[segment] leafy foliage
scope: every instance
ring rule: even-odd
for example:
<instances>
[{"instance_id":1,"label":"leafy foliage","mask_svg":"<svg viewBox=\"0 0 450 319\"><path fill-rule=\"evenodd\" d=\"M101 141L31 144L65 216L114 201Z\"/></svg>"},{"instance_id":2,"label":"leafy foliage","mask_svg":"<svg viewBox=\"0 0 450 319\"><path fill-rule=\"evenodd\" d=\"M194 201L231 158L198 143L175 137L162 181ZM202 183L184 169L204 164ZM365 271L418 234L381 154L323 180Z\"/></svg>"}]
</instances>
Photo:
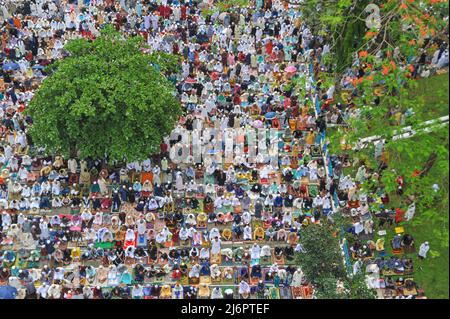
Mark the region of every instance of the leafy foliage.
<instances>
[{"instance_id":1,"label":"leafy foliage","mask_svg":"<svg viewBox=\"0 0 450 319\"><path fill-rule=\"evenodd\" d=\"M415 229L418 239L429 241L431 246L435 248L434 254L430 253L431 258L436 258L443 251L448 251L448 159L448 125L435 125L423 131L423 122L448 114L448 75L436 76L417 80L414 74L417 66L416 62L423 52L431 57L437 49L436 41L448 41L448 2L439 0L414 1L410 0L381 0L372 2L380 7L381 24L378 29L366 29L364 35L355 42L359 44L352 50L342 51L344 56L329 55L326 64L330 70L342 60L351 59L353 72L360 73L352 78L352 87L345 98L340 92L339 81L341 76L339 68L334 68L337 89L336 100L353 105L344 126L339 128L329 135L330 147L333 153L342 153L343 143L355 146L360 139L371 136L379 136L387 141L384 147L382 156L375 158L374 144L368 144L364 149L345 149L357 167L363 163L369 170L380 175L379 180L368 179L362 185L362 192L372 192L378 187L383 187L389 194L391 198L397 198L397 178L401 175L404 179L403 195L395 203L395 207L406 209L410 202L414 201L416 205L416 215L407 225ZM343 27L346 16L338 18L322 18L323 28L332 30L337 27L344 32L339 38L344 39L349 36ZM392 137L408 127L417 133L411 138L392 140ZM440 276L443 269L436 271L435 277L424 285L434 288L435 283L446 281ZM341 1L345 6L349 1ZM335 14L342 15L339 9ZM326 9L322 13L329 14ZM329 2L316 0L315 2ZM448 270L448 256L446 262ZM437 191L432 188L439 187Z\"/></svg>"},{"instance_id":2,"label":"leafy foliage","mask_svg":"<svg viewBox=\"0 0 450 319\"><path fill-rule=\"evenodd\" d=\"M370 136L380 136L388 142L384 147L383 160L388 169L380 171L382 184L388 192L395 192L397 188L396 177L401 176L405 179L404 198L415 198L418 213L412 223L427 223L432 217L443 226L435 231L441 245L448 246L448 215L435 211L435 207L442 207L448 211L448 135L447 126L434 126L423 132L423 121L437 117L448 113L446 106L448 99L448 82L437 83L427 94L436 97L431 99L424 93L416 94L428 79L417 80L412 76L415 69L414 59L419 57L422 51L432 55L437 48L430 39L440 39L447 40L441 30L445 30L449 23L445 18L448 13L448 2L429 0L417 5L414 1L378 1L382 22L379 30L368 30L364 36L362 46L353 53L356 58L353 67L362 71L362 75L355 78L351 101L355 106L346 122L347 126L330 135L331 149L338 153L342 141L354 145L362 138ZM367 145L365 149L349 151L353 157L363 162L370 168L377 171L380 166L380 158L374 158L374 145ZM392 137L401 132L406 126L417 132L413 138L392 141ZM431 163L434 172L431 176L425 169L429 160L436 156L436 160ZM433 184L438 184L440 191L436 194L432 189ZM368 180L363 186L366 190L373 188ZM435 176L443 176L441 180L436 180ZM418 178L413 175L423 171Z\"/></svg>"},{"instance_id":3,"label":"leafy foliage","mask_svg":"<svg viewBox=\"0 0 450 319\"><path fill-rule=\"evenodd\" d=\"M65 47L70 56L49 65L50 76L44 80L40 89L36 94L26 111L35 121L29 131L36 145L44 147L48 153L60 153L66 155L75 150L83 157L89 156L99 158L108 155L110 159L122 160L124 158L131 160L142 159L159 150L159 146L164 136L170 133L174 123L181 114L181 107L177 97L175 86L165 77L178 69L178 57L162 53L145 54L141 52L146 48L142 37L125 38L118 32L108 25L102 32L100 36L93 41L78 39L70 41Z\"/></svg>"},{"instance_id":4,"label":"leafy foliage","mask_svg":"<svg viewBox=\"0 0 450 319\"><path fill-rule=\"evenodd\" d=\"M302 230L300 242L305 252L297 254L297 261L308 280L313 284L316 297L320 299L346 299L350 298L361 299L368 299L373 298L373 292L368 288L364 281L364 276L360 275L352 277L347 276L337 235L338 225L325 222L324 224L313 224ZM337 288L340 282L342 286L342 289Z\"/></svg>"},{"instance_id":5,"label":"leafy foliage","mask_svg":"<svg viewBox=\"0 0 450 319\"><path fill-rule=\"evenodd\" d=\"M249 4L249 0L218 0L220 1L215 1L213 6L211 7L204 7L201 13L205 16L211 15L215 13L232 11L233 9L240 8L244 8L248 6Z\"/></svg>"},{"instance_id":6,"label":"leafy foliage","mask_svg":"<svg viewBox=\"0 0 450 319\"><path fill-rule=\"evenodd\" d=\"M374 1L364 0L355 1L349 0L287 0L292 4L297 4L302 13L302 17L307 26L311 29L313 34L319 35L325 38L330 46L330 49L334 59L328 63L330 68L336 73L344 71L346 67L350 66L352 53L361 45L365 31L363 15L365 6Z\"/></svg>"}]
</instances>

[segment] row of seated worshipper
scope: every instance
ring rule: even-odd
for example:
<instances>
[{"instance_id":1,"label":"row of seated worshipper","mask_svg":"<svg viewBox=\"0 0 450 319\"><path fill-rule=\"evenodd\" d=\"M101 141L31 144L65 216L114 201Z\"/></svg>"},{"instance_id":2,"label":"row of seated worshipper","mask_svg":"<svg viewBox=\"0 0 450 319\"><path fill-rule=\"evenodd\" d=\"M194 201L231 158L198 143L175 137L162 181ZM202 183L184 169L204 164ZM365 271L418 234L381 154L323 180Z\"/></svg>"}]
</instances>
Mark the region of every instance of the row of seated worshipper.
<instances>
[{"instance_id":1,"label":"row of seated worshipper","mask_svg":"<svg viewBox=\"0 0 450 319\"><path fill-rule=\"evenodd\" d=\"M352 255L353 259L373 259L376 255L381 256L385 256L386 252L385 247L385 242L384 238L378 238L376 242L372 240L368 240L366 244L362 244L360 240L356 240L350 247L350 251ZM391 246L394 254L398 255L401 254L413 252L415 250L414 245L414 241L413 237L409 234L405 233L406 234L396 234L391 241Z\"/></svg>"},{"instance_id":2,"label":"row of seated worshipper","mask_svg":"<svg viewBox=\"0 0 450 319\"><path fill-rule=\"evenodd\" d=\"M378 257L371 261L377 265L381 275L405 275L412 274L414 270L413 263L412 259L408 257L398 257L394 255L389 257Z\"/></svg>"},{"instance_id":3,"label":"row of seated worshipper","mask_svg":"<svg viewBox=\"0 0 450 319\"><path fill-rule=\"evenodd\" d=\"M144 285L138 284L109 287L92 287L88 286L80 287L68 287L58 284L53 284L49 285L45 283L37 288L31 285L27 285L26 288L17 288L13 286L7 286L12 288L17 299L246 299L250 298L255 299L290 299L292 295L290 290L267 285L261 283L255 286L249 286L247 282L243 281L239 285L224 287L206 284L194 285L183 285L179 283L171 284L156 284ZM303 291L311 290L306 285Z\"/></svg>"},{"instance_id":4,"label":"row of seated worshipper","mask_svg":"<svg viewBox=\"0 0 450 319\"><path fill-rule=\"evenodd\" d=\"M183 197L177 192L175 197L173 186L170 182L160 185L151 186L149 181L144 182L143 186L137 181L131 186L108 185L106 195L100 191L100 183L94 182L88 191L84 193L80 184L63 185L59 180L51 182L47 181L35 182L30 186L23 186L17 182L13 183L10 191L0 193L0 209L15 212L35 212L61 208L81 209L85 208L97 211L109 211L118 212L123 204L128 203L133 204L137 210L142 212L164 210L172 210L182 208L198 210L202 199L205 211L216 209L240 211L248 209L252 205L268 209L290 208L295 209L319 207L327 213L331 210L331 196L326 192L324 176L319 181L318 186L297 182L282 184L275 183L269 184L253 184L248 191L246 186L235 182L228 182L224 187L208 183L205 187L192 181L188 183L186 193Z\"/></svg>"},{"instance_id":5,"label":"row of seated worshipper","mask_svg":"<svg viewBox=\"0 0 450 319\"><path fill-rule=\"evenodd\" d=\"M426 298L423 289L419 288L417 282L411 277L398 277L394 278L390 276L385 276L382 280L380 287L383 292L383 297L387 299L422 299Z\"/></svg>"},{"instance_id":6,"label":"row of seated worshipper","mask_svg":"<svg viewBox=\"0 0 450 319\"><path fill-rule=\"evenodd\" d=\"M34 268L30 269L6 268L0 267L0 278L2 283L21 289L21 282L33 283L37 290L25 291L28 298L32 298L36 292L45 298L48 289L58 287L63 290L76 289L81 286L92 290L101 287L113 288L117 287L150 286L155 287L168 285L161 278L167 275L161 270L156 269L152 266L146 267L138 263L131 268L122 264L116 265L93 267L94 266L59 267L51 268L46 265L41 269ZM305 282L302 270L294 266L282 267L275 264L270 267L265 267L262 272L257 265L253 266L250 273L246 267L228 267L223 269L224 279L235 279L225 282L227 286L232 287L238 285L240 290L245 289L239 293L250 293L250 289L255 293L258 289L262 290L267 285L277 287L303 287ZM205 284L204 277L212 278L217 275L217 267L196 264L188 269L189 282L193 279L191 284L203 286L212 284L210 280ZM179 288L182 277L175 277L175 287ZM51 298L60 298L55 294L51 293ZM156 281L160 278L157 284L150 284ZM165 294L161 297L170 297Z\"/></svg>"},{"instance_id":7,"label":"row of seated worshipper","mask_svg":"<svg viewBox=\"0 0 450 319\"><path fill-rule=\"evenodd\" d=\"M98 243L90 244L86 247L68 247L67 240L63 239L56 242L49 240L40 241L40 246L35 248L5 249L0 256L2 265L6 267L16 266L25 269L33 268L48 261L57 266L67 266L74 262L90 263L95 262L107 265L117 265L123 263L130 265L137 263L142 263L146 265L157 265L164 266L169 265L173 270L183 264L204 263L223 265L232 265L238 263L249 265L269 264L273 262L280 265L292 265L294 261L294 253L297 248L290 246L261 247L255 243L250 250L243 247L227 248L220 249L219 244L211 249L204 247L200 249L196 247L188 248L158 248L154 243L150 243L148 247L136 247L132 242L124 248L123 243L118 242L105 244Z\"/></svg>"},{"instance_id":8,"label":"row of seated worshipper","mask_svg":"<svg viewBox=\"0 0 450 319\"><path fill-rule=\"evenodd\" d=\"M293 246L297 245L298 233L299 228L306 225L304 215L292 220L293 225L285 221L286 214L282 220L278 217L267 219L264 224L258 226L257 221L247 223L244 218L236 214L232 224L220 229L214 226L209 227L200 227L194 216L181 216L181 220L174 226L172 221L166 223L165 219L170 217L160 218L151 213L134 215L125 213L111 214L98 212L94 215L86 210L80 215L73 215L69 214L42 216L20 214L16 215L5 212L1 215L0 225L2 230L0 239L3 244L22 244L28 247L36 247L46 241L50 241L54 244L59 241L72 241L88 243L121 242L125 248L129 246L144 247L150 242L155 242L162 245L169 244L178 244L200 246L208 243L217 238L226 241L251 240L285 242ZM200 222L206 224L206 216ZM189 222L194 217L194 223Z\"/></svg>"},{"instance_id":9,"label":"row of seated worshipper","mask_svg":"<svg viewBox=\"0 0 450 319\"><path fill-rule=\"evenodd\" d=\"M359 240L355 240L355 242L351 245L350 250L352 253L353 258L369 258L374 257L374 252L378 252L380 254L385 254L385 242L384 238L378 238L376 242L368 240L366 245L362 244ZM391 241L391 246L394 254L400 254L414 252L415 248L414 242L414 238L408 232L403 234L396 234Z\"/></svg>"}]
</instances>

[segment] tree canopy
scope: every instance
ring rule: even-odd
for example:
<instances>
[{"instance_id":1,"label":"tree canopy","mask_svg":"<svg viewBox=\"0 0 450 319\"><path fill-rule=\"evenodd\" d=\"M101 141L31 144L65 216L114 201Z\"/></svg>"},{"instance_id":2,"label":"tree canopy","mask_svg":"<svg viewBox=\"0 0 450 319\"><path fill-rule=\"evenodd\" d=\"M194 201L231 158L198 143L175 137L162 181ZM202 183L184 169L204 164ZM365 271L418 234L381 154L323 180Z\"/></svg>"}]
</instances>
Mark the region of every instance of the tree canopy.
<instances>
[{"instance_id":1,"label":"tree canopy","mask_svg":"<svg viewBox=\"0 0 450 319\"><path fill-rule=\"evenodd\" d=\"M365 284L363 272L353 276L348 276L345 268L337 234L339 230L338 224L332 224L324 220L322 224L311 224L302 230L300 242L305 253L299 253L297 256L297 261L309 282L314 285L314 293L317 298L322 299L344 299L348 298L361 299L370 299L374 298L374 293Z\"/></svg>"},{"instance_id":2,"label":"tree canopy","mask_svg":"<svg viewBox=\"0 0 450 319\"><path fill-rule=\"evenodd\" d=\"M33 118L33 124L29 131L35 145L45 148L46 152L67 155L76 150L81 157L103 158L106 154L111 160L140 160L157 151L164 136L168 135L181 114L181 107L174 84L168 79L169 75L177 70L179 57L159 52L145 53L146 45L142 36L125 37L108 25L95 40L77 39L69 41L64 48L68 55L63 59L59 60L48 67L49 76L45 79L27 109L27 114Z\"/></svg>"}]
</instances>

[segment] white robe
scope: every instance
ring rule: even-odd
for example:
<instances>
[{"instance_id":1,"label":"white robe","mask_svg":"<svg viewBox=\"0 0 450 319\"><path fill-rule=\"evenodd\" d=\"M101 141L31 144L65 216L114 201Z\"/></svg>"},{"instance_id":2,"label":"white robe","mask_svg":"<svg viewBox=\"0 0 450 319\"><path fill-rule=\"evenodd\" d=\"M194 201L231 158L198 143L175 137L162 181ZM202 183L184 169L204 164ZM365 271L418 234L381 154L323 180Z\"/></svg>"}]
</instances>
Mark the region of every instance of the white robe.
<instances>
[{"instance_id":1,"label":"white robe","mask_svg":"<svg viewBox=\"0 0 450 319\"><path fill-rule=\"evenodd\" d=\"M405 215L405 219L408 221L410 221L413 217L415 213L416 207L415 208L415 203L412 203L408 208L408 209Z\"/></svg>"},{"instance_id":2,"label":"white robe","mask_svg":"<svg viewBox=\"0 0 450 319\"><path fill-rule=\"evenodd\" d=\"M252 246L251 249L251 259L259 259L260 257L261 249L259 245L255 245L257 246Z\"/></svg>"},{"instance_id":3,"label":"white robe","mask_svg":"<svg viewBox=\"0 0 450 319\"><path fill-rule=\"evenodd\" d=\"M427 252L429 251L430 247L424 243L420 246L420 247L418 255L424 258L426 258Z\"/></svg>"},{"instance_id":4,"label":"white robe","mask_svg":"<svg viewBox=\"0 0 450 319\"><path fill-rule=\"evenodd\" d=\"M302 283L303 279L303 272L300 270L296 270L293 275L292 282L291 281L291 286L296 287L300 287Z\"/></svg>"},{"instance_id":5,"label":"white robe","mask_svg":"<svg viewBox=\"0 0 450 319\"><path fill-rule=\"evenodd\" d=\"M219 254L221 250L221 241L220 239L216 241L214 239L211 243L211 253L215 255Z\"/></svg>"}]
</instances>

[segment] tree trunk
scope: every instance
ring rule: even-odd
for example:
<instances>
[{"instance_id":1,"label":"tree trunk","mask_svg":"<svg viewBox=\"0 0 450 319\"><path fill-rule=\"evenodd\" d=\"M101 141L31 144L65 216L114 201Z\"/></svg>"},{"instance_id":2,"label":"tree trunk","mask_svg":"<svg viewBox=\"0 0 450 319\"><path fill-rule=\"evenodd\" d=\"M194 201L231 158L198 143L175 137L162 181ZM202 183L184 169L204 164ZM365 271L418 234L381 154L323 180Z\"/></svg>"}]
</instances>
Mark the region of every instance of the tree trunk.
<instances>
[{"instance_id":1,"label":"tree trunk","mask_svg":"<svg viewBox=\"0 0 450 319\"><path fill-rule=\"evenodd\" d=\"M77 156L77 149L75 144L72 144L70 147L69 154L70 152L69 156L73 158L76 158Z\"/></svg>"},{"instance_id":2,"label":"tree trunk","mask_svg":"<svg viewBox=\"0 0 450 319\"><path fill-rule=\"evenodd\" d=\"M437 158L437 155L434 151L429 157L424 167L419 174L420 177L422 177L426 175L432 167L434 164Z\"/></svg>"}]
</instances>

